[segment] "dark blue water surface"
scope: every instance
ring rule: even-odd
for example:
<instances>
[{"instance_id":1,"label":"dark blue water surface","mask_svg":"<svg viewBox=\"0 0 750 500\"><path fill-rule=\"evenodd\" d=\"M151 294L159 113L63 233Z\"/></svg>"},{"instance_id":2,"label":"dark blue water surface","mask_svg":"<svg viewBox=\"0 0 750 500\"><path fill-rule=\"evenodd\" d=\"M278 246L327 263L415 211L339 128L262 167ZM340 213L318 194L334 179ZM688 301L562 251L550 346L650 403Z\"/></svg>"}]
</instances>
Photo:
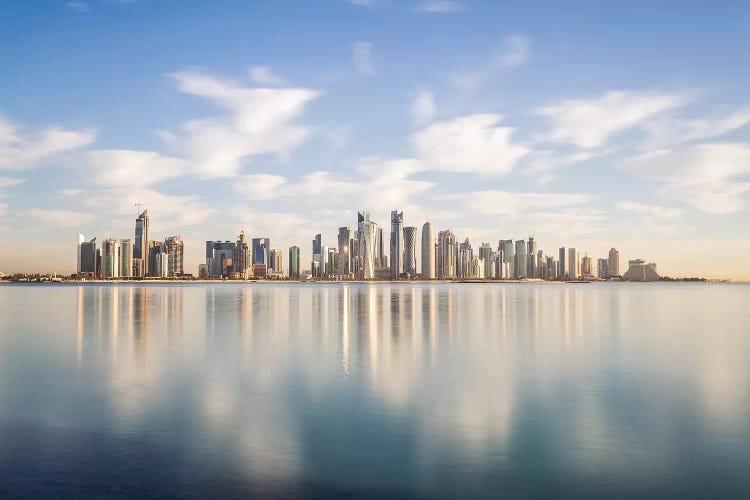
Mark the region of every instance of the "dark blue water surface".
<instances>
[{"instance_id":1,"label":"dark blue water surface","mask_svg":"<svg viewBox=\"0 0 750 500\"><path fill-rule=\"evenodd\" d=\"M0 285L0 496L16 498L100 497L216 497L591 498L750 498L750 286L725 284L257 284L119 285Z\"/></svg>"}]
</instances>

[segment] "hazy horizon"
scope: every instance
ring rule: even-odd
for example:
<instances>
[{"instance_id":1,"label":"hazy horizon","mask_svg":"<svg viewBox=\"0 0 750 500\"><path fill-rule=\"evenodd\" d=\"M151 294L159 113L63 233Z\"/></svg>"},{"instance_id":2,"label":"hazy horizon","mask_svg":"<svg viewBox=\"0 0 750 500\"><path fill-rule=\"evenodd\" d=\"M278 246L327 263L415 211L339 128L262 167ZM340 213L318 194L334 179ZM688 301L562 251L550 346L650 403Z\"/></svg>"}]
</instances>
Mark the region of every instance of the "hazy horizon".
<instances>
[{"instance_id":1,"label":"hazy horizon","mask_svg":"<svg viewBox=\"0 0 750 500\"><path fill-rule=\"evenodd\" d=\"M151 240L180 234L185 242L185 271L196 275L206 240L236 240L238 233L270 238L272 247L282 249L285 269L290 245L300 246L302 267L308 270L313 236L321 232L324 245L335 246L338 226L356 227L356 211L366 209L388 236L390 210L404 211L405 225L420 227L429 219L436 231L451 228L460 242L469 237L473 246L533 235L545 254L556 256L558 247L573 247L595 260L618 248L622 273L630 258L656 262L660 275L750 280L748 224L750 181L750 69L746 64L748 5L698 5L673 2L616 5L540 3L533 5L475 1L334 0L329 2L179 2L175 0L90 0L7 4L0 19L0 235L0 272L75 272L76 232L91 238L133 238L137 203L149 211Z\"/></svg>"}]
</instances>

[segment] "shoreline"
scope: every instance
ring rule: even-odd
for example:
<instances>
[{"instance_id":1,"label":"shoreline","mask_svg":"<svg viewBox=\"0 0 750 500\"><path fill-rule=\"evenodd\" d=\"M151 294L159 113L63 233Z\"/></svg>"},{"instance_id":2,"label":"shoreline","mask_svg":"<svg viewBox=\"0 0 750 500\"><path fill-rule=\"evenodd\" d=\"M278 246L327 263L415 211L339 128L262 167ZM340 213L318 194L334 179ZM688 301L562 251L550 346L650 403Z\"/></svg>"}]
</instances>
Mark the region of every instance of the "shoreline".
<instances>
[{"instance_id":1,"label":"shoreline","mask_svg":"<svg viewBox=\"0 0 750 500\"><path fill-rule=\"evenodd\" d=\"M644 283L716 283L737 284L750 283L746 281L718 280L684 280L680 279L655 281L586 280L570 280L566 281L531 279L525 280L369 280L246 280L209 280L149 279L147 280L91 280L79 281L73 280L53 282L49 281L0 281L0 285L27 285L31 284L40 285L109 285L113 286L126 285L170 284L174 285L193 284L250 285L276 285L280 284L291 285L336 285L359 284L459 284L516 284L520 285L529 284L569 285L590 284L607 284L614 283L621 284Z\"/></svg>"}]
</instances>

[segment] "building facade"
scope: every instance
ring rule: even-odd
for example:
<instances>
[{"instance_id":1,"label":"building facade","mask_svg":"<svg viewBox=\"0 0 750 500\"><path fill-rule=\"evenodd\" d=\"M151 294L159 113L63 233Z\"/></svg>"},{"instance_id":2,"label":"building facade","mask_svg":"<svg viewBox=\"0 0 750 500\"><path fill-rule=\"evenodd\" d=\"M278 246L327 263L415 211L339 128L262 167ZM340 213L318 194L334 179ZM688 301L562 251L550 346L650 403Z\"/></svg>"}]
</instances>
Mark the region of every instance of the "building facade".
<instances>
[{"instance_id":1,"label":"building facade","mask_svg":"<svg viewBox=\"0 0 750 500\"><path fill-rule=\"evenodd\" d=\"M608 268L609 276L616 277L620 276L619 257L619 252L614 247L609 250L608 259Z\"/></svg>"},{"instance_id":2,"label":"building facade","mask_svg":"<svg viewBox=\"0 0 750 500\"><path fill-rule=\"evenodd\" d=\"M376 250L377 224L371 221L368 212L358 212L358 254L359 256L358 269L360 279L370 280L375 278L376 260Z\"/></svg>"},{"instance_id":3,"label":"building facade","mask_svg":"<svg viewBox=\"0 0 750 500\"><path fill-rule=\"evenodd\" d=\"M135 242L133 248L133 259L142 259L143 263L141 268L142 274L140 277L149 275L149 257L148 253L149 249L149 218L147 210L145 210L136 218L135 231Z\"/></svg>"},{"instance_id":4,"label":"building facade","mask_svg":"<svg viewBox=\"0 0 750 500\"><path fill-rule=\"evenodd\" d=\"M439 279L456 279L456 241L454 233L450 230L443 230L438 233L438 238L436 252L436 272Z\"/></svg>"},{"instance_id":5,"label":"building facade","mask_svg":"<svg viewBox=\"0 0 750 500\"><path fill-rule=\"evenodd\" d=\"M417 238L417 227L403 227L403 234L404 248L403 261L404 273L411 279L416 278L417 274L416 252Z\"/></svg>"},{"instance_id":6,"label":"building facade","mask_svg":"<svg viewBox=\"0 0 750 500\"><path fill-rule=\"evenodd\" d=\"M299 279L301 271L300 268L300 249L296 246L290 247L288 252L289 256L289 278Z\"/></svg>"},{"instance_id":7,"label":"building facade","mask_svg":"<svg viewBox=\"0 0 750 500\"><path fill-rule=\"evenodd\" d=\"M432 223L426 221L422 228L421 249L421 274L422 279L435 279L435 242Z\"/></svg>"},{"instance_id":8,"label":"building facade","mask_svg":"<svg viewBox=\"0 0 750 500\"><path fill-rule=\"evenodd\" d=\"M391 275L392 279L398 279L404 272L404 264L403 260L404 250L403 219L403 212L399 212L395 210L391 212L391 216L390 253L389 254L390 259Z\"/></svg>"}]
</instances>

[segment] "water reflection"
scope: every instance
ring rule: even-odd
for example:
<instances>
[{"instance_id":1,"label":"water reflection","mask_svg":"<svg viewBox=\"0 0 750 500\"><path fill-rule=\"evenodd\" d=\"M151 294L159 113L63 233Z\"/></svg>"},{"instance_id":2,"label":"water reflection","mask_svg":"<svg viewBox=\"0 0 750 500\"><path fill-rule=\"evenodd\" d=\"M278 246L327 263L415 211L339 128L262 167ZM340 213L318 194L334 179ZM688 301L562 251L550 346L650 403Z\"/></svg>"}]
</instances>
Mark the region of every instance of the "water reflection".
<instances>
[{"instance_id":1,"label":"water reflection","mask_svg":"<svg viewBox=\"0 0 750 500\"><path fill-rule=\"evenodd\" d=\"M517 285L224 285L208 286L0 287L0 463L34 452L66 457L72 452L59 441L73 431L98 436L98 441L76 451L89 457L110 452L114 460L158 446L161 458L178 456L185 469L171 471L179 479L192 467L220 475L233 485L266 491L364 492L376 484L384 494L439 496L489 496L500 490L516 495L567 493L586 497L606 483L612 493L629 495L657 491L665 494L746 492L749 484L742 474L750 465L750 340L746 334L748 287ZM19 426L49 437L3 453ZM55 315L34 315L29 303L54 303ZM49 473L74 473L72 462L55 460ZM143 470L127 463L121 467L137 477Z\"/></svg>"}]
</instances>

